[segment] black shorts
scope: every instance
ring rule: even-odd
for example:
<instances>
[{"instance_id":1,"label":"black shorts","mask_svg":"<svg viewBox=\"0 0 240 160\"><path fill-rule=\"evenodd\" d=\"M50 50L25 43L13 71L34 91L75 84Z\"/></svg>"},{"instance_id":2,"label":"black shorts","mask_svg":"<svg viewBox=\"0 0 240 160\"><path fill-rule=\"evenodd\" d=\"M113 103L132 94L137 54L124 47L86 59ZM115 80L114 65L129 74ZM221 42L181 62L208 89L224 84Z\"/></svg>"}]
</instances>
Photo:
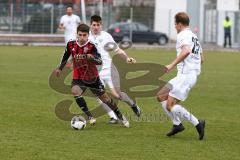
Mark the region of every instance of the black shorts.
<instances>
[{"instance_id":1,"label":"black shorts","mask_svg":"<svg viewBox=\"0 0 240 160\"><path fill-rule=\"evenodd\" d=\"M95 80L95 81L90 83L86 81L78 79L73 79L72 82L71 86L73 87L73 86L77 85L83 90L83 94L87 88L89 88L93 94L97 95L95 96L100 96L104 94L105 93L105 89L104 86L101 81L99 77Z\"/></svg>"}]
</instances>

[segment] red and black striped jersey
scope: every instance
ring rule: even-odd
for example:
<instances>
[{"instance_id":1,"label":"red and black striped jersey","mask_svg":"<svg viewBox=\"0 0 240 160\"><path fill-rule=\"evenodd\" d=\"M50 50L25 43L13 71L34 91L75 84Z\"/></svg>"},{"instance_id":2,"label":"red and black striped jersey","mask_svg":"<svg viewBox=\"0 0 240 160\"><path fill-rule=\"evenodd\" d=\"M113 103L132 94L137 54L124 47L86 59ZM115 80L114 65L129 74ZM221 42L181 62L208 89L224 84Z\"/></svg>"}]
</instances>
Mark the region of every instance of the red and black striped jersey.
<instances>
[{"instance_id":1,"label":"red and black striped jersey","mask_svg":"<svg viewBox=\"0 0 240 160\"><path fill-rule=\"evenodd\" d=\"M96 79L99 75L98 76L98 71L96 65L101 65L102 63L101 57L96 48L94 44L88 41L83 45L78 44L78 42L76 41L69 41L65 49L63 57L60 64L59 69L62 70L67 62L67 61L71 54L72 58L73 64L73 79L78 79L91 82ZM94 57L90 58L86 55L91 55Z\"/></svg>"}]
</instances>

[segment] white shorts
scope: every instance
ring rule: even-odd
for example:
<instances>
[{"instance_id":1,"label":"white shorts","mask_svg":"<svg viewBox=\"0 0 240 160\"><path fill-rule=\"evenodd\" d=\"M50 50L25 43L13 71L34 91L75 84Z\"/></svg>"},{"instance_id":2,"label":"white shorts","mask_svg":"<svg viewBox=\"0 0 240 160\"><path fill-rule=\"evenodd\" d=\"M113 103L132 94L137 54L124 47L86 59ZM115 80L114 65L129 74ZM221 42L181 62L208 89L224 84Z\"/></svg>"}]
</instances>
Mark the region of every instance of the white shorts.
<instances>
[{"instance_id":1,"label":"white shorts","mask_svg":"<svg viewBox=\"0 0 240 160\"><path fill-rule=\"evenodd\" d=\"M99 75L100 79L106 88L107 85L110 89L115 88L120 88L120 79L119 74L115 66L110 67L112 68L105 68L101 70L100 69Z\"/></svg>"},{"instance_id":2,"label":"white shorts","mask_svg":"<svg viewBox=\"0 0 240 160\"><path fill-rule=\"evenodd\" d=\"M188 96L189 92L194 85L196 84L197 80L197 74L195 73L190 73L186 74L179 74L174 78L169 81L169 82L171 85L171 86L170 90L169 95L179 100L184 101Z\"/></svg>"}]
</instances>

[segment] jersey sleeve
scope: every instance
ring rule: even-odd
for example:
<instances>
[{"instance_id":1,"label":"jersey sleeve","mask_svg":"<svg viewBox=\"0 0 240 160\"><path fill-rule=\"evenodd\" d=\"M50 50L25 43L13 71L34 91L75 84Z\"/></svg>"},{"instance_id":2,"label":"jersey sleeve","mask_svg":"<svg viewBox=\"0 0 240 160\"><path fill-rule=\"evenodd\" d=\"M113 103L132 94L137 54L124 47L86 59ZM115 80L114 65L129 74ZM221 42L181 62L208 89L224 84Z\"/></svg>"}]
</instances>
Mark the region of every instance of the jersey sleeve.
<instances>
[{"instance_id":1,"label":"jersey sleeve","mask_svg":"<svg viewBox=\"0 0 240 160\"><path fill-rule=\"evenodd\" d=\"M95 57L91 60L97 65L101 65L102 63L101 55L98 53L97 49L93 43L93 49L92 47L93 51L93 55Z\"/></svg>"},{"instance_id":2,"label":"jersey sleeve","mask_svg":"<svg viewBox=\"0 0 240 160\"><path fill-rule=\"evenodd\" d=\"M80 17L76 15L76 20L79 25L81 22L81 21Z\"/></svg>"},{"instance_id":3,"label":"jersey sleeve","mask_svg":"<svg viewBox=\"0 0 240 160\"><path fill-rule=\"evenodd\" d=\"M64 26L64 16L62 16L60 20L60 24L63 24Z\"/></svg>"},{"instance_id":4,"label":"jersey sleeve","mask_svg":"<svg viewBox=\"0 0 240 160\"><path fill-rule=\"evenodd\" d=\"M66 47L62 58L60 64L58 68L61 70L63 69L67 62L67 61L71 54L70 51L69 46L70 48L70 43L69 41Z\"/></svg>"},{"instance_id":5,"label":"jersey sleeve","mask_svg":"<svg viewBox=\"0 0 240 160\"><path fill-rule=\"evenodd\" d=\"M116 44L116 47L114 51L115 52L120 49L119 47L113 38L108 32L107 34L107 39L108 43L112 43Z\"/></svg>"}]
</instances>

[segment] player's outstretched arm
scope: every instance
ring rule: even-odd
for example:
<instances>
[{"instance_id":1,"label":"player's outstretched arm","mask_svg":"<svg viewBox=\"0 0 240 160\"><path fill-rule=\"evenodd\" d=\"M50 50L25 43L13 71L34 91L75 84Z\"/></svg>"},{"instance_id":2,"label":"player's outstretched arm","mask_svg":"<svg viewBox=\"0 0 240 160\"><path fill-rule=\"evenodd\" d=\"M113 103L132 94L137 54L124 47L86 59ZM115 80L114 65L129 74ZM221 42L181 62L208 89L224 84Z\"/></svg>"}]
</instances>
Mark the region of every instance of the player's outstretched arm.
<instances>
[{"instance_id":1,"label":"player's outstretched arm","mask_svg":"<svg viewBox=\"0 0 240 160\"><path fill-rule=\"evenodd\" d=\"M126 53L126 52L119 48L119 49L116 50L115 53L121 55L119 56L126 60L127 63L136 63L136 60L134 58L130 57L129 58L127 54Z\"/></svg>"},{"instance_id":2,"label":"player's outstretched arm","mask_svg":"<svg viewBox=\"0 0 240 160\"><path fill-rule=\"evenodd\" d=\"M68 43L65 49L61 62L59 66L58 68L57 66L57 70L56 68L54 72L56 76L59 76L62 70L66 64L68 59L70 56L71 55L68 48L69 44L68 46L69 43Z\"/></svg>"},{"instance_id":3,"label":"player's outstretched arm","mask_svg":"<svg viewBox=\"0 0 240 160\"><path fill-rule=\"evenodd\" d=\"M186 58L191 52L190 46L186 45L185 45L180 49L182 49L181 53L180 53L173 62L168 65L166 65L166 71L167 73L174 69L175 66Z\"/></svg>"}]
</instances>

